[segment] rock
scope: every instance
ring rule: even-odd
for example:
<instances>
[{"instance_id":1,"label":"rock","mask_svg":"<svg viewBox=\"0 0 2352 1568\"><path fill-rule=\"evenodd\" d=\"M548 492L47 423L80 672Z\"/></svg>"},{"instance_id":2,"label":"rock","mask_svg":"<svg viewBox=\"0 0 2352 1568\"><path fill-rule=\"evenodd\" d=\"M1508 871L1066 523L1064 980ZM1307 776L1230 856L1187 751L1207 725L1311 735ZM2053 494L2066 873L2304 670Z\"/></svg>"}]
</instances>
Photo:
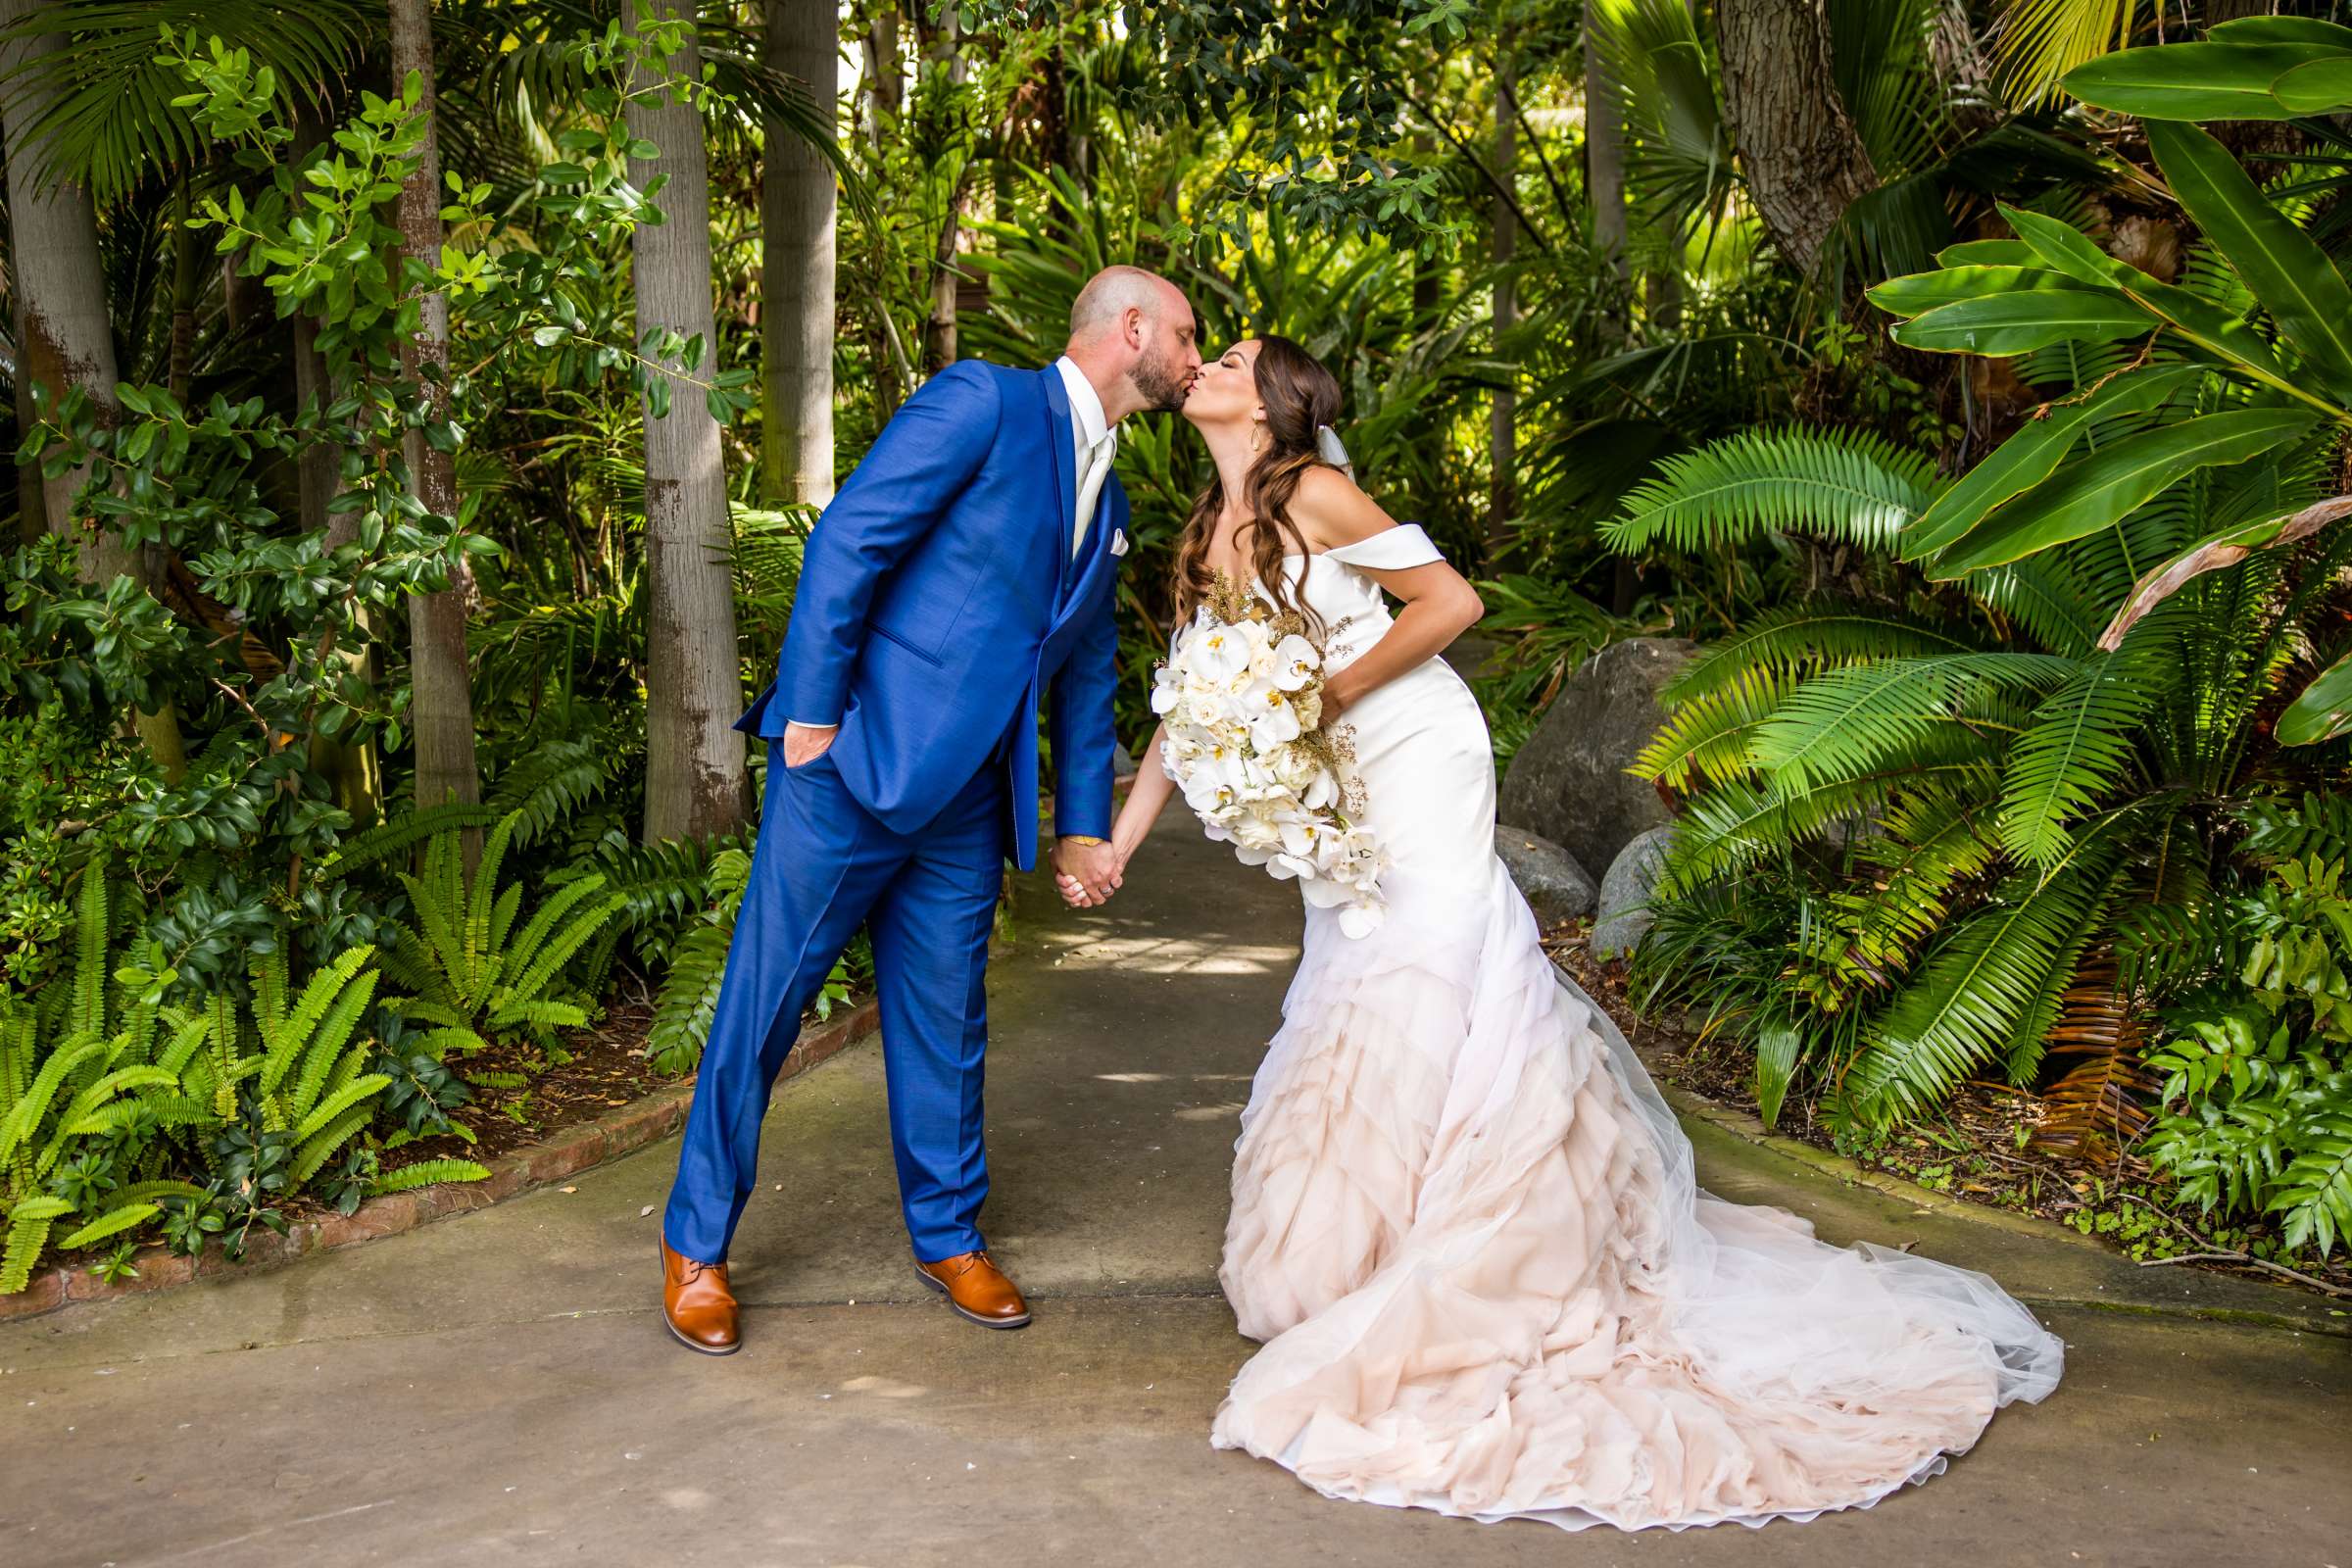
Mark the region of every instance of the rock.
<instances>
[{"instance_id":1,"label":"rock","mask_svg":"<svg viewBox=\"0 0 2352 1568\"><path fill-rule=\"evenodd\" d=\"M1654 917L1647 906L1674 830L1671 823L1642 832L1624 847L1604 873L1597 898L1593 924L1588 939L1588 948L1595 957L1611 957L1631 953L1648 933Z\"/></svg>"},{"instance_id":2,"label":"rock","mask_svg":"<svg viewBox=\"0 0 2352 1568\"><path fill-rule=\"evenodd\" d=\"M1124 747L1114 740L1112 756L1112 775L1114 779L1122 779L1134 776L1138 771L1137 765Z\"/></svg>"},{"instance_id":3,"label":"rock","mask_svg":"<svg viewBox=\"0 0 2352 1568\"><path fill-rule=\"evenodd\" d=\"M1636 638L1610 645L1586 662L1564 683L1536 731L1515 755L1498 793L1499 817L1559 843L1583 866L1607 866L1638 834L1665 824L1670 816L1653 784L1625 773L1665 720L1656 694L1695 654L1695 644L1684 639Z\"/></svg>"},{"instance_id":4,"label":"rock","mask_svg":"<svg viewBox=\"0 0 2352 1568\"><path fill-rule=\"evenodd\" d=\"M1495 851L1543 926L1546 927L1592 912L1598 892L1592 879L1568 852L1547 839L1516 827L1498 824L1494 833Z\"/></svg>"}]
</instances>

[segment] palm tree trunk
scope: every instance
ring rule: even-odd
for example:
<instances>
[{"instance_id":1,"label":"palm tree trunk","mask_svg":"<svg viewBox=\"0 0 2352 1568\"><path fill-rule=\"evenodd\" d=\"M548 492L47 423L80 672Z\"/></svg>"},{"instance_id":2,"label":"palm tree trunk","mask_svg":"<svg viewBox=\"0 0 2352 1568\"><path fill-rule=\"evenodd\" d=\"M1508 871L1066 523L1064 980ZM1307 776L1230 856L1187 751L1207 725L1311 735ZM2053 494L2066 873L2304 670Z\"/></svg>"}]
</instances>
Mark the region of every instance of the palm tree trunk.
<instances>
[{"instance_id":1,"label":"palm tree trunk","mask_svg":"<svg viewBox=\"0 0 2352 1568\"><path fill-rule=\"evenodd\" d=\"M973 161L967 146L962 155L947 197L946 210L935 249L931 281L932 305L924 332L924 368L927 374L956 361L958 321L957 287L961 276L955 265L965 234ZM935 69L946 72L952 98L966 78L966 64L957 46L959 33L955 11L951 7L925 38L925 53ZM953 111L960 120L961 104L956 104Z\"/></svg>"},{"instance_id":2,"label":"palm tree trunk","mask_svg":"<svg viewBox=\"0 0 2352 1568\"><path fill-rule=\"evenodd\" d=\"M1628 226L1624 168L1624 127L1620 103L1602 52L1595 44L1589 7L1584 35L1585 112L1588 191L1592 205L1594 248L1610 265L1623 291L1630 278L1626 248ZM1609 312L1612 326L1622 339L1626 325L1622 307Z\"/></svg>"},{"instance_id":3,"label":"palm tree trunk","mask_svg":"<svg viewBox=\"0 0 2352 1568\"><path fill-rule=\"evenodd\" d=\"M1492 259L1500 270L1493 286L1491 325L1495 358L1504 362L1504 381L1494 394L1491 416L1491 475L1487 536L1489 564L1498 557L1510 541L1510 521L1517 510L1515 467L1516 424L1515 373L1508 365L1503 344L1516 319L1515 287L1507 269L1515 254L1517 230L1516 207L1506 194L1513 183L1516 161L1514 119L1509 104L1513 69L1506 53L1498 57L1494 110L1495 125L1494 175L1500 187L1491 202Z\"/></svg>"},{"instance_id":4,"label":"palm tree trunk","mask_svg":"<svg viewBox=\"0 0 2352 1568\"><path fill-rule=\"evenodd\" d=\"M20 385L37 380L55 401L76 388L87 396L102 421L112 426L121 418L116 359L92 199L81 183L37 178L44 151L29 129L57 95L43 78L19 74L29 62L67 49L66 33L46 32L0 43L0 82L8 93L0 111L0 131L4 131L13 262L20 314ZM43 481L42 513L51 531L77 536L77 574L102 586L126 575L145 587L151 578L141 552L130 549L114 532L74 518L72 501L90 476L86 466ZM134 712L133 723L165 776L175 783L185 772L185 757L175 716L169 704L153 713ZM0 33L15 29L55 0L0 0Z\"/></svg>"},{"instance_id":5,"label":"palm tree trunk","mask_svg":"<svg viewBox=\"0 0 2352 1568\"><path fill-rule=\"evenodd\" d=\"M645 492L648 612L647 718L648 778L644 838L647 843L731 831L748 810L744 744L731 725L742 702L727 549L730 535L719 428L699 387L673 377L666 413L647 407ZM699 109L672 92L650 93L642 67L628 110L630 133L660 149L654 160L631 160L631 178L642 189L657 173L668 176L658 198L667 220L636 227L632 241L639 334L660 326L704 344L703 373L713 364L715 344L709 239L709 185ZM700 48L691 31L665 65L671 80L700 81ZM681 0L662 0L663 16L693 13Z\"/></svg>"},{"instance_id":6,"label":"palm tree trunk","mask_svg":"<svg viewBox=\"0 0 2352 1568\"><path fill-rule=\"evenodd\" d=\"M28 546L47 531L43 485L38 464L26 463L16 466L20 542ZM30 393L30 380L23 358L25 339L23 293L20 287L12 291L12 314L13 339L18 349L18 360L12 370L16 425L19 438L29 432L34 421L34 408Z\"/></svg>"},{"instance_id":7,"label":"palm tree trunk","mask_svg":"<svg viewBox=\"0 0 2352 1568\"><path fill-rule=\"evenodd\" d=\"M466 611L475 595L469 569L461 561L448 590L410 597L412 727L416 747L415 789L417 806L480 802L480 790L466 641ZM424 83L419 110L426 123L419 164L397 197L397 221L407 253L438 266L444 236L439 214L443 198L434 120L436 109L429 0L389 0L392 78L397 87L413 70ZM449 333L448 297L437 291L422 298L420 326L404 352L404 368L419 377L436 419L446 415ZM453 517L459 507L453 458L412 431L403 446L415 493L427 512ZM478 852L468 841L468 865Z\"/></svg>"},{"instance_id":8,"label":"palm tree trunk","mask_svg":"<svg viewBox=\"0 0 2352 1568\"><path fill-rule=\"evenodd\" d=\"M772 503L826 504L833 494L833 344L836 320L836 178L824 154L773 119L765 126L761 189L763 243L761 495ZM829 138L835 133L838 101L837 12L834 0L765 0L765 53L767 65L808 85L812 106Z\"/></svg>"},{"instance_id":9,"label":"palm tree trunk","mask_svg":"<svg viewBox=\"0 0 2352 1568\"><path fill-rule=\"evenodd\" d=\"M1800 270L1811 274L1834 228L1848 206L1879 183L1871 162L1833 85L1831 41L1823 0L1720 0L1716 13L1723 71L1726 115L1755 210L1780 249Z\"/></svg>"}]
</instances>

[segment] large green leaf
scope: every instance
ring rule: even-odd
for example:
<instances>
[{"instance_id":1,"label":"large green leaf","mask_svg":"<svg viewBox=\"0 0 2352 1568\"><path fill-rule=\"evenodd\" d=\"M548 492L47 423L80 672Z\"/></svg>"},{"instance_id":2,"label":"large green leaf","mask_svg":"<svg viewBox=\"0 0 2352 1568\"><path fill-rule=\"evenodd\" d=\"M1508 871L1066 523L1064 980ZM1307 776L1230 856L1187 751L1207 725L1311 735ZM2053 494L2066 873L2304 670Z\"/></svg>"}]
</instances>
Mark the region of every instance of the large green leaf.
<instances>
[{"instance_id":1,"label":"large green leaf","mask_svg":"<svg viewBox=\"0 0 2352 1568\"><path fill-rule=\"evenodd\" d=\"M1890 278L1866 291L1866 297L1880 308L1899 317L1912 318L1960 301L2037 290L2079 290L2080 284L2066 274L2029 264L2019 265L1945 265L1936 270Z\"/></svg>"},{"instance_id":2,"label":"large green leaf","mask_svg":"<svg viewBox=\"0 0 2352 1568\"><path fill-rule=\"evenodd\" d=\"M2242 280L2303 355L2306 364L2341 401L2352 401L2352 289L2311 236L2271 204L2224 145L2193 124L2152 122L2145 125L2150 147L2176 197L2230 263Z\"/></svg>"},{"instance_id":3,"label":"large green leaf","mask_svg":"<svg viewBox=\"0 0 2352 1568\"><path fill-rule=\"evenodd\" d=\"M1947 490L1900 538L1900 556L1914 562L1949 545L1979 523L1990 511L2051 475L2091 421L2155 409L2208 373L2202 367L2175 367L2117 375L2079 400L2047 407Z\"/></svg>"},{"instance_id":4,"label":"large green leaf","mask_svg":"<svg viewBox=\"0 0 2352 1568\"><path fill-rule=\"evenodd\" d=\"M2039 267L2038 255L2021 240L1997 238L1958 242L1936 253L1936 262L1943 268L2003 266L2025 268Z\"/></svg>"},{"instance_id":5,"label":"large green leaf","mask_svg":"<svg viewBox=\"0 0 2352 1568\"><path fill-rule=\"evenodd\" d=\"M2275 728L2276 739L2283 746L2301 746L2331 740L2352 731L2352 654L2346 654L2320 675L2280 713Z\"/></svg>"},{"instance_id":6,"label":"large green leaf","mask_svg":"<svg viewBox=\"0 0 2352 1568\"><path fill-rule=\"evenodd\" d=\"M2142 575L2098 639L2100 648L2115 650L2132 624L2197 575L2236 564L2253 553L2298 542L2352 514L2352 496L2330 498L2295 512L2231 526L2193 543Z\"/></svg>"},{"instance_id":7,"label":"large green leaf","mask_svg":"<svg viewBox=\"0 0 2352 1568\"><path fill-rule=\"evenodd\" d=\"M2166 283L2108 255L2081 231L2054 218L2003 205L1999 212L2047 265L2090 284L2120 289L2169 325L2195 348L2250 371L2265 382L2298 397L2309 397L2290 382L2258 333L2240 317L2185 289Z\"/></svg>"},{"instance_id":8,"label":"large green leaf","mask_svg":"<svg viewBox=\"0 0 2352 1568\"><path fill-rule=\"evenodd\" d=\"M2283 74L2273 85L2273 96L2290 113L2299 118L2334 114L2352 106L2352 55L2313 61Z\"/></svg>"},{"instance_id":9,"label":"large green leaf","mask_svg":"<svg viewBox=\"0 0 2352 1568\"><path fill-rule=\"evenodd\" d=\"M2159 323L2131 300L2113 292L2100 292L2060 285L2048 289L1965 299L1940 307L1893 328L1891 335L1905 346L1926 351L2003 356L2021 354L2062 342L2102 342L2152 331Z\"/></svg>"},{"instance_id":10,"label":"large green leaf","mask_svg":"<svg viewBox=\"0 0 2352 1568\"><path fill-rule=\"evenodd\" d=\"M2085 102L2149 121L2281 120L2296 118L2272 92L2272 84L2286 73L2309 62L2338 57L2345 51L2336 45L2309 42L2241 43L2207 41L2124 50L2078 66L2061 79L2065 90Z\"/></svg>"},{"instance_id":11,"label":"large green leaf","mask_svg":"<svg viewBox=\"0 0 2352 1568\"><path fill-rule=\"evenodd\" d=\"M2316 19L2275 16L2254 16L2218 23L2207 30L2208 40L2237 45L2295 44L2313 45L2352 52L2352 28Z\"/></svg>"},{"instance_id":12,"label":"large green leaf","mask_svg":"<svg viewBox=\"0 0 2352 1568\"><path fill-rule=\"evenodd\" d=\"M2142 431L2090 454L1996 511L1941 554L1930 567L1930 576L1944 581L2010 562L2111 526L2173 483L2200 468L2241 462L2309 430L2314 418L2302 410L2237 409Z\"/></svg>"}]
</instances>

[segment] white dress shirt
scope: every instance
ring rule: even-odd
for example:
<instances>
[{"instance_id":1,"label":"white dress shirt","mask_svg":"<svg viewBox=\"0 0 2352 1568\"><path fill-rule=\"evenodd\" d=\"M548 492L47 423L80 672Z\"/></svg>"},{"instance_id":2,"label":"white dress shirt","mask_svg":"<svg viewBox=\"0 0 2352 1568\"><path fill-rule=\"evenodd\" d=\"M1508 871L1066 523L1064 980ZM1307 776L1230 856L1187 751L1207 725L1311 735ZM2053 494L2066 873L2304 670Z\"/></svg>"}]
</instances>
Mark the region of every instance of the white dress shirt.
<instances>
[{"instance_id":1,"label":"white dress shirt","mask_svg":"<svg viewBox=\"0 0 2352 1568\"><path fill-rule=\"evenodd\" d=\"M1081 551L1104 482L1110 472L1116 442L1115 432L1110 428L1099 395L1073 361L1065 354L1054 364L1062 378L1071 408L1076 483L1076 506L1072 528L1072 558Z\"/></svg>"}]
</instances>

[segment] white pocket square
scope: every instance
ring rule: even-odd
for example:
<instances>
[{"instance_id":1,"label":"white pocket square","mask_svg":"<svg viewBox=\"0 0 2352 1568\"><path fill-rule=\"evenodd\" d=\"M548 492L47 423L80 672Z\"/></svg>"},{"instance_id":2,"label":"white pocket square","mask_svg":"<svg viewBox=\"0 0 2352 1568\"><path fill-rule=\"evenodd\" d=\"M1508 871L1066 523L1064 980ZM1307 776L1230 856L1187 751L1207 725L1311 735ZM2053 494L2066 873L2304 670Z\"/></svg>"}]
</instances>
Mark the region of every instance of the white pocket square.
<instances>
[{"instance_id":1,"label":"white pocket square","mask_svg":"<svg viewBox=\"0 0 2352 1568\"><path fill-rule=\"evenodd\" d=\"M1122 530L1114 530L1114 534L1109 546L1109 553L1114 557L1123 556L1128 550L1128 539Z\"/></svg>"}]
</instances>

